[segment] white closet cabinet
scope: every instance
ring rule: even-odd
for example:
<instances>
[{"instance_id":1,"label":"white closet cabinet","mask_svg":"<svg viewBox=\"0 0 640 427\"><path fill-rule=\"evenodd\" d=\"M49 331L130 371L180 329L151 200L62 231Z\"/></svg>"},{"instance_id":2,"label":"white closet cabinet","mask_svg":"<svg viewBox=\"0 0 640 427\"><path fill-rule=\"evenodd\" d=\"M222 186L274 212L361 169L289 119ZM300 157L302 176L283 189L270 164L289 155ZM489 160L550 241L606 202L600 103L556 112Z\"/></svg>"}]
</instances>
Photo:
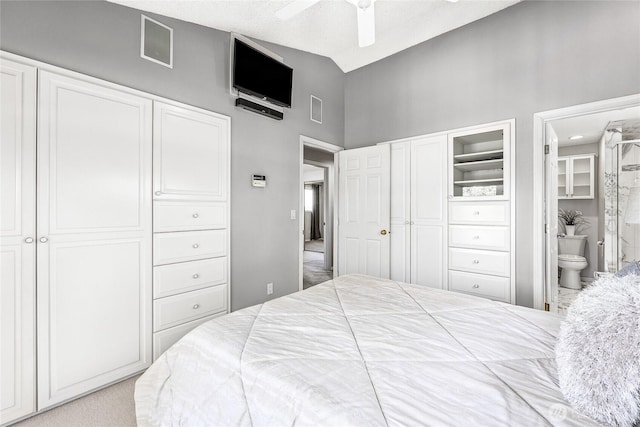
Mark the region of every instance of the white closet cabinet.
<instances>
[{"instance_id":1,"label":"white closet cabinet","mask_svg":"<svg viewBox=\"0 0 640 427\"><path fill-rule=\"evenodd\" d=\"M0 365L0 424L5 424L34 412L36 407L35 394L35 203L36 95L36 68L4 59L0 59L0 163L0 194L1 198L0 213Z\"/></svg>"},{"instance_id":2,"label":"white closet cabinet","mask_svg":"<svg viewBox=\"0 0 640 427\"><path fill-rule=\"evenodd\" d=\"M391 279L442 289L447 289L446 262L446 234L445 229L447 220L446 189L447 141L446 136L436 136L423 138L392 144L391 151Z\"/></svg>"},{"instance_id":3,"label":"white closet cabinet","mask_svg":"<svg viewBox=\"0 0 640 427\"><path fill-rule=\"evenodd\" d=\"M124 92L107 84L86 81L40 70L38 109L38 267L38 407L43 409L144 369L151 363L151 243L152 221L151 194L152 104L150 100Z\"/></svg>"},{"instance_id":4,"label":"white closet cabinet","mask_svg":"<svg viewBox=\"0 0 640 427\"><path fill-rule=\"evenodd\" d=\"M154 360L185 334L205 321L228 312L229 306L228 266L229 240L228 221L229 206L228 202L230 121L229 117L182 105L154 102L154 289L153 354Z\"/></svg>"}]
</instances>

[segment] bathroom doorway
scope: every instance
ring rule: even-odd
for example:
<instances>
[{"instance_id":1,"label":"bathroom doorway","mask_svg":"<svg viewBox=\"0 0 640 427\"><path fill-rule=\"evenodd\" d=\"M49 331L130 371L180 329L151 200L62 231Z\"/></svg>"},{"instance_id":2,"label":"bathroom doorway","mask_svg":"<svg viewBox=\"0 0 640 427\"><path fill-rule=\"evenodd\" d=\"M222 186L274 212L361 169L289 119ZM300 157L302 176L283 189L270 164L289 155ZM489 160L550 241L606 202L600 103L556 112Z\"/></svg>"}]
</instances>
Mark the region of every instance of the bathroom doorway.
<instances>
[{"instance_id":1,"label":"bathroom doorway","mask_svg":"<svg viewBox=\"0 0 640 427\"><path fill-rule=\"evenodd\" d=\"M546 221L545 246L545 283L547 309L564 314L582 290L589 286L598 276L615 273L625 260L611 254L618 253L623 229L627 233L625 250L627 258L640 259L640 253L635 252L635 247L640 245L640 225L627 224L624 219L627 209L626 197L633 185L634 178L640 177L640 155L633 154L631 148L635 144L627 144L623 163L636 164L635 176L621 172L634 167L619 168L617 160L622 160L618 142L640 137L640 103L636 101L635 105L618 108L603 108L571 114L545 120L544 199ZM624 185L613 184L619 180L624 181Z\"/></svg>"}]
</instances>

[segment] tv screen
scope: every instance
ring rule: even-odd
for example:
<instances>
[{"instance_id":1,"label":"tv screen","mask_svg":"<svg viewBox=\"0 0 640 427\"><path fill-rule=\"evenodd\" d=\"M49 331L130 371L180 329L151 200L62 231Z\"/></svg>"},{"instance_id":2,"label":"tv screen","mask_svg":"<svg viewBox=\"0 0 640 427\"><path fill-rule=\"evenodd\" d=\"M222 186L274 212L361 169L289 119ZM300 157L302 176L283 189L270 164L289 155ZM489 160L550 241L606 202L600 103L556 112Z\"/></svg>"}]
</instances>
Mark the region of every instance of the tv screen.
<instances>
[{"instance_id":1,"label":"tv screen","mask_svg":"<svg viewBox=\"0 0 640 427\"><path fill-rule=\"evenodd\" d=\"M281 62L255 49L242 41L235 39L234 50L233 87L240 91L268 101L274 104L286 107L291 107L291 95L293 70Z\"/></svg>"}]
</instances>

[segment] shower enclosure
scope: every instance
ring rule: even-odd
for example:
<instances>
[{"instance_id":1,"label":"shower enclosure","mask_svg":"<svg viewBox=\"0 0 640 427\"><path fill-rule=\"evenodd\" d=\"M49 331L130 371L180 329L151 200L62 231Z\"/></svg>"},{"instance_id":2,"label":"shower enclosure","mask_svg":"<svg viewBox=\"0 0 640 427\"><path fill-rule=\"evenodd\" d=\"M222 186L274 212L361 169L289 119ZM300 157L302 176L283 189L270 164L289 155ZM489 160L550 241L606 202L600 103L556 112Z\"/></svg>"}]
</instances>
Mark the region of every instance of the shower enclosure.
<instances>
[{"instance_id":1,"label":"shower enclosure","mask_svg":"<svg viewBox=\"0 0 640 427\"><path fill-rule=\"evenodd\" d=\"M598 243L604 248L604 272L614 273L628 264L640 261L640 120L624 120L611 122L607 127L604 148L604 185L604 239Z\"/></svg>"}]
</instances>

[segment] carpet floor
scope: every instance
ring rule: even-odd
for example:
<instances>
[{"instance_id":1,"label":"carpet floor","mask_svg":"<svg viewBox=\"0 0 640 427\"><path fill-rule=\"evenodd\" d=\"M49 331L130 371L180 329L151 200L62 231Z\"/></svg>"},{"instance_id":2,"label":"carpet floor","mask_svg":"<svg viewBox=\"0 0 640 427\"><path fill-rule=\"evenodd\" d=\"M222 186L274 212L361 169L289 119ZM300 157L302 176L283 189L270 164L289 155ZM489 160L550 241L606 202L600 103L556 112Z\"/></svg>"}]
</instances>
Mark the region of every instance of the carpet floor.
<instances>
[{"instance_id":1,"label":"carpet floor","mask_svg":"<svg viewBox=\"0 0 640 427\"><path fill-rule=\"evenodd\" d=\"M305 243L304 251L308 251L319 252L324 253L324 240L322 239L318 239L316 240L311 240Z\"/></svg>"},{"instance_id":2,"label":"carpet floor","mask_svg":"<svg viewBox=\"0 0 640 427\"><path fill-rule=\"evenodd\" d=\"M11 427L135 427L136 423L134 399L134 390L135 382L140 376L136 376L98 391L15 424Z\"/></svg>"},{"instance_id":3,"label":"carpet floor","mask_svg":"<svg viewBox=\"0 0 640 427\"><path fill-rule=\"evenodd\" d=\"M307 289L309 287L326 281L332 279L332 272L324 270L324 255L323 253L308 251L303 251L303 289Z\"/></svg>"}]
</instances>

